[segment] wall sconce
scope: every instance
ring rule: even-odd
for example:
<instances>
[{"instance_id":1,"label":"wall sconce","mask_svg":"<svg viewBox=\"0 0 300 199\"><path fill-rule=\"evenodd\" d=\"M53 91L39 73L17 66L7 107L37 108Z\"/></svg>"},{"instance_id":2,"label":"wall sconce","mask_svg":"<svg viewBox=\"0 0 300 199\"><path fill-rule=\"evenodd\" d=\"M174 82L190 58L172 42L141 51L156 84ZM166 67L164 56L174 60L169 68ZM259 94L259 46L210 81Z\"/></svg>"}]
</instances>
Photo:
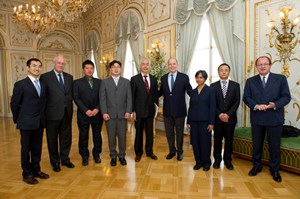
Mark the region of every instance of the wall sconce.
<instances>
[{"instance_id":1,"label":"wall sconce","mask_svg":"<svg viewBox=\"0 0 300 199\"><path fill-rule=\"evenodd\" d=\"M106 72L106 76L107 78L110 74L110 70L109 63L110 63L109 58L103 57L102 58L100 61L100 65L104 67Z\"/></svg>"},{"instance_id":2,"label":"wall sconce","mask_svg":"<svg viewBox=\"0 0 300 199\"><path fill-rule=\"evenodd\" d=\"M289 67L290 65L289 61L296 60L300 62L298 58L291 56L296 53L295 50L294 50L298 43L298 32L296 36L293 32L294 27L296 27L299 20L300 15L298 15L292 22L289 18L289 12L293 10L291 7L282 7L280 10L280 21L281 28L277 26L275 20L271 19L269 23L267 24L270 29L270 34L266 35L269 36L269 44L270 48L273 48L274 46L277 51L277 55L280 57L276 61L275 59L273 63L278 62L283 62L282 70L282 74L289 78L290 74ZM270 57L271 57L270 53L268 53Z\"/></svg>"}]
</instances>

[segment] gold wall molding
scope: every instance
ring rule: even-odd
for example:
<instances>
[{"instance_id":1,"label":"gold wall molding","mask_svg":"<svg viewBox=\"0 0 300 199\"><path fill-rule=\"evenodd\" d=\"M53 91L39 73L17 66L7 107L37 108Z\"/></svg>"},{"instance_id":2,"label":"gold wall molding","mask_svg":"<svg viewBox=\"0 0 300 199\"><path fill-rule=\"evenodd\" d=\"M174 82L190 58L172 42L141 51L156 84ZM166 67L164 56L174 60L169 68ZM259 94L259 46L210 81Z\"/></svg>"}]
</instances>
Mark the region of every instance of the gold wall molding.
<instances>
[{"instance_id":1,"label":"gold wall molding","mask_svg":"<svg viewBox=\"0 0 300 199\"><path fill-rule=\"evenodd\" d=\"M32 48L33 46L33 42L34 36L30 33L27 30L25 26L25 25L17 23L15 21L12 15L9 16L11 22L9 27L10 39L10 44L11 46L22 47L28 47Z\"/></svg>"},{"instance_id":2,"label":"gold wall molding","mask_svg":"<svg viewBox=\"0 0 300 199\"><path fill-rule=\"evenodd\" d=\"M148 26L152 26L153 25L169 19L170 19L171 15L171 5L170 0L148 0L147 3L147 20Z\"/></svg>"},{"instance_id":3,"label":"gold wall molding","mask_svg":"<svg viewBox=\"0 0 300 199\"><path fill-rule=\"evenodd\" d=\"M253 76L257 74L257 71L254 62L259 56L266 55L274 59L273 62L271 69L271 72L280 74L282 71L283 62L274 62L274 60L278 57L276 49L270 47L269 42L269 38L270 28L266 25L270 20L270 16L274 17L275 22L279 20L280 9L285 6L289 6L294 8L292 19L296 17L300 12L300 1L286 0L253 0L246 3L247 9L249 13L249 23L246 27L246 31L249 35L249 39L246 39L246 52L249 54L246 54L247 61L245 67L245 78ZM298 62L292 61L294 62L290 62L290 75L288 78L288 82L292 99L290 103L285 107L285 123L290 124L299 128L300 128L299 111L296 104L300 105L300 94L299 75L299 71ZM250 125L249 120L249 113L247 108L247 114L244 115L245 119L245 123L248 127ZM300 48L295 48L295 52L298 56L300 53ZM250 64L252 60L253 64ZM251 67L249 66L254 65Z\"/></svg>"},{"instance_id":4,"label":"gold wall molding","mask_svg":"<svg viewBox=\"0 0 300 199\"><path fill-rule=\"evenodd\" d=\"M102 36L103 42L108 42L114 40L114 27L115 21L113 13L113 6L110 6L108 9L103 12L102 17L102 25L103 29L102 32Z\"/></svg>"}]
</instances>

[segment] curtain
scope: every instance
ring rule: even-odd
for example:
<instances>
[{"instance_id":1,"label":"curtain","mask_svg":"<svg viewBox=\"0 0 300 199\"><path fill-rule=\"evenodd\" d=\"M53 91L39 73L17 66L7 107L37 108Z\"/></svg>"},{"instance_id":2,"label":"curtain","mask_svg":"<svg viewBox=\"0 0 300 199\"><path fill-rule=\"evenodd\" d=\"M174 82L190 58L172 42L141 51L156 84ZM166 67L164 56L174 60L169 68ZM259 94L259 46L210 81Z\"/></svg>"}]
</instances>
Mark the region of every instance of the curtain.
<instances>
[{"instance_id":1,"label":"curtain","mask_svg":"<svg viewBox=\"0 0 300 199\"><path fill-rule=\"evenodd\" d=\"M95 31L90 31L87 36L87 38L85 44L85 60L87 59L91 60L91 58L92 52L95 60L95 63L94 63L97 70L97 74L99 78L100 76L100 72L99 57L99 43L100 43L97 35Z\"/></svg>"},{"instance_id":2,"label":"curtain","mask_svg":"<svg viewBox=\"0 0 300 199\"><path fill-rule=\"evenodd\" d=\"M180 71L187 73L193 54L195 47L197 43L197 39L201 24L203 14L202 16L197 16L196 14L192 13L189 19L186 23L177 25L177 30L178 28L177 35L177 47L176 45L177 51L176 49L177 54L176 56L177 58Z\"/></svg>"},{"instance_id":3,"label":"curtain","mask_svg":"<svg viewBox=\"0 0 300 199\"><path fill-rule=\"evenodd\" d=\"M243 5L241 1L238 1L232 8L227 11L218 10L217 7L213 6L212 7L207 14L209 21L216 43L217 47L224 62L231 66L231 79L241 84L240 85L241 93L244 86L244 77L243 79L244 69L244 17L242 12L243 8ZM242 118L242 108L239 108L238 113L238 124L241 124Z\"/></svg>"},{"instance_id":4,"label":"curtain","mask_svg":"<svg viewBox=\"0 0 300 199\"><path fill-rule=\"evenodd\" d=\"M218 48L221 56L224 61L231 66L231 78L241 84L241 92L244 86L243 78L244 70L244 18L243 14L244 10L243 5L245 1L239 0L178 0L176 6L175 17L178 28L177 53L178 61L182 66L183 72L187 72L189 68L191 58L194 52L194 48L191 40L193 36L199 32L202 18L201 16L206 13ZM241 124L243 113L241 108L238 109L238 125ZM197 27L191 25L199 23L198 31L194 33L191 28ZM186 49L182 46L186 45ZM198 18L194 17L198 15ZM184 44L184 42L188 43Z\"/></svg>"},{"instance_id":5,"label":"curtain","mask_svg":"<svg viewBox=\"0 0 300 199\"><path fill-rule=\"evenodd\" d=\"M122 14L120 18L117 26L115 35L116 49L116 55L117 59L121 61L121 63L125 63L126 49L127 41L129 41L132 52L136 65L137 67L143 54L143 38L141 22L140 18L135 11L131 10L127 10Z\"/></svg>"}]
</instances>

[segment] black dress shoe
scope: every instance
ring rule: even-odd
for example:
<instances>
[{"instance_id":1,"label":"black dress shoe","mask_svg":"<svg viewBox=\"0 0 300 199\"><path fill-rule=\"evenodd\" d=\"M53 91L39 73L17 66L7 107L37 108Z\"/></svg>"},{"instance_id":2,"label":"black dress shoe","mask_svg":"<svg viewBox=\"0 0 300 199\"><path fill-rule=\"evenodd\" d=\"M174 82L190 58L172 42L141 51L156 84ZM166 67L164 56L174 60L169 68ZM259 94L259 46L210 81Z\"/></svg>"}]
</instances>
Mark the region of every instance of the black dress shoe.
<instances>
[{"instance_id":1,"label":"black dress shoe","mask_svg":"<svg viewBox=\"0 0 300 199\"><path fill-rule=\"evenodd\" d=\"M75 166L72 162L68 161L63 163L62 164L62 165L67 167L70 168L74 168Z\"/></svg>"},{"instance_id":2,"label":"black dress shoe","mask_svg":"<svg viewBox=\"0 0 300 199\"><path fill-rule=\"evenodd\" d=\"M193 167L194 170L198 170L203 166L201 164L197 164Z\"/></svg>"},{"instance_id":3,"label":"black dress shoe","mask_svg":"<svg viewBox=\"0 0 300 199\"><path fill-rule=\"evenodd\" d=\"M31 175L29 176L23 177L23 181L28 184L33 185L38 184L38 180L34 178L35 177Z\"/></svg>"},{"instance_id":4,"label":"black dress shoe","mask_svg":"<svg viewBox=\"0 0 300 199\"><path fill-rule=\"evenodd\" d=\"M277 171L278 172L273 172L271 173L273 177L273 180L277 182L281 182L282 180L282 179L279 172Z\"/></svg>"},{"instance_id":5,"label":"black dress shoe","mask_svg":"<svg viewBox=\"0 0 300 199\"><path fill-rule=\"evenodd\" d=\"M213 167L215 169L219 169L220 167L220 162L214 162Z\"/></svg>"},{"instance_id":6,"label":"black dress shoe","mask_svg":"<svg viewBox=\"0 0 300 199\"><path fill-rule=\"evenodd\" d=\"M112 167L113 166L116 166L116 158L112 158L110 163Z\"/></svg>"},{"instance_id":7,"label":"black dress shoe","mask_svg":"<svg viewBox=\"0 0 300 199\"><path fill-rule=\"evenodd\" d=\"M184 160L183 159L183 154L178 154L177 156L177 160L180 161Z\"/></svg>"},{"instance_id":8,"label":"black dress shoe","mask_svg":"<svg viewBox=\"0 0 300 199\"><path fill-rule=\"evenodd\" d=\"M147 156L154 160L157 160L159 158L154 154L151 154L147 155Z\"/></svg>"},{"instance_id":9,"label":"black dress shoe","mask_svg":"<svg viewBox=\"0 0 300 199\"><path fill-rule=\"evenodd\" d=\"M169 153L166 157L167 160L169 160L173 158L176 154L174 153Z\"/></svg>"},{"instance_id":10,"label":"black dress shoe","mask_svg":"<svg viewBox=\"0 0 300 199\"><path fill-rule=\"evenodd\" d=\"M256 173L260 173L262 170L262 168L260 167L254 167L249 171L248 175L251 176L255 176L258 174Z\"/></svg>"},{"instance_id":11,"label":"black dress shoe","mask_svg":"<svg viewBox=\"0 0 300 199\"><path fill-rule=\"evenodd\" d=\"M100 157L95 157L94 160L96 164L102 163L101 162L101 161Z\"/></svg>"},{"instance_id":12,"label":"black dress shoe","mask_svg":"<svg viewBox=\"0 0 300 199\"><path fill-rule=\"evenodd\" d=\"M89 164L88 160L84 159L82 161L82 165L85 166L87 166Z\"/></svg>"},{"instance_id":13,"label":"black dress shoe","mask_svg":"<svg viewBox=\"0 0 300 199\"><path fill-rule=\"evenodd\" d=\"M231 162L230 161L226 161L225 164L226 168L229 170L233 170L234 168Z\"/></svg>"},{"instance_id":14,"label":"black dress shoe","mask_svg":"<svg viewBox=\"0 0 300 199\"><path fill-rule=\"evenodd\" d=\"M42 179L48 179L50 176L47 174L43 172L39 171L39 172L34 174L34 178L35 177Z\"/></svg>"},{"instance_id":15,"label":"black dress shoe","mask_svg":"<svg viewBox=\"0 0 300 199\"><path fill-rule=\"evenodd\" d=\"M205 172L210 170L210 167L208 166L204 166L203 168L203 172L204 170Z\"/></svg>"},{"instance_id":16,"label":"black dress shoe","mask_svg":"<svg viewBox=\"0 0 300 199\"><path fill-rule=\"evenodd\" d=\"M137 155L135 158L135 162L140 162L141 158L141 155Z\"/></svg>"},{"instance_id":17,"label":"black dress shoe","mask_svg":"<svg viewBox=\"0 0 300 199\"><path fill-rule=\"evenodd\" d=\"M56 163L52 165L53 169L53 171L58 172L62 171L61 170L59 163Z\"/></svg>"},{"instance_id":18,"label":"black dress shoe","mask_svg":"<svg viewBox=\"0 0 300 199\"><path fill-rule=\"evenodd\" d=\"M119 158L119 160L121 164L121 165L125 166L123 165L127 165L127 162L125 158L123 157L124 158Z\"/></svg>"}]
</instances>

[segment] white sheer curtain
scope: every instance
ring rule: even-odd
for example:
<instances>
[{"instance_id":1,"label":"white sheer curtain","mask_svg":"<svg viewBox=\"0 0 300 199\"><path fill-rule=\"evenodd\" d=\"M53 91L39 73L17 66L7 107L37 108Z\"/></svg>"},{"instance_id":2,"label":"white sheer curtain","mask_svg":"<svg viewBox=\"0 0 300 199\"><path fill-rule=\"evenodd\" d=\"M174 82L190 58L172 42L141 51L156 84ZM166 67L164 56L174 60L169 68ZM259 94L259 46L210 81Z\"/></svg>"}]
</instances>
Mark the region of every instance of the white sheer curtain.
<instances>
[{"instance_id":1,"label":"white sheer curtain","mask_svg":"<svg viewBox=\"0 0 300 199\"><path fill-rule=\"evenodd\" d=\"M95 64L94 62L96 68L98 77L100 77L99 53L99 43L100 43L96 32L94 31L90 31L87 36L87 38L85 44L85 60L87 59L91 60L92 54L92 52L95 60Z\"/></svg>"},{"instance_id":2,"label":"white sheer curtain","mask_svg":"<svg viewBox=\"0 0 300 199\"><path fill-rule=\"evenodd\" d=\"M177 2L175 16L175 18L178 24L182 24L178 30L179 37L177 51L178 62L183 65L183 72L187 72L191 61L185 60L192 56L186 55L186 53L193 55L194 48L191 47L190 40L194 33L191 30L189 25L182 26L187 23L196 23L201 24L202 17L194 18L195 15L201 16L205 13L207 14L216 43L223 60L231 66L231 75L232 79L240 83L242 91L244 83L243 81L244 67L244 18L243 14L244 10L243 5L244 1L240 0L181 0ZM238 110L238 117L239 124L241 124L242 114L242 110ZM182 48L183 42L187 42L190 47L188 52L186 48ZM183 34L184 31L190 34ZM199 30L195 34L196 36Z\"/></svg>"},{"instance_id":3,"label":"white sheer curtain","mask_svg":"<svg viewBox=\"0 0 300 199\"><path fill-rule=\"evenodd\" d=\"M177 35L177 55L176 55L180 69L180 71L187 73L189 65L190 65L195 47L197 43L198 32L199 32L201 24L202 18L204 16L199 16L193 13L191 13L191 15L189 19L186 23L177 25L177 30L178 28Z\"/></svg>"},{"instance_id":4,"label":"white sheer curtain","mask_svg":"<svg viewBox=\"0 0 300 199\"><path fill-rule=\"evenodd\" d=\"M124 63L126 54L126 49L127 41L129 41L130 45L136 65L138 65L141 57L143 56L143 38L142 27L140 18L136 12L137 11L131 10L127 10L122 14L120 18L117 26L115 35L116 49L116 58L123 63Z\"/></svg>"},{"instance_id":5,"label":"white sheer curtain","mask_svg":"<svg viewBox=\"0 0 300 199\"><path fill-rule=\"evenodd\" d=\"M227 11L218 10L214 5L207 14L215 40L221 56L225 63L229 64L231 67L231 79L240 83L241 94L244 86L244 50L244 27L243 5L241 1L238 1L232 8ZM241 105L238 111L238 124L241 124L242 118L242 110Z\"/></svg>"}]
</instances>

